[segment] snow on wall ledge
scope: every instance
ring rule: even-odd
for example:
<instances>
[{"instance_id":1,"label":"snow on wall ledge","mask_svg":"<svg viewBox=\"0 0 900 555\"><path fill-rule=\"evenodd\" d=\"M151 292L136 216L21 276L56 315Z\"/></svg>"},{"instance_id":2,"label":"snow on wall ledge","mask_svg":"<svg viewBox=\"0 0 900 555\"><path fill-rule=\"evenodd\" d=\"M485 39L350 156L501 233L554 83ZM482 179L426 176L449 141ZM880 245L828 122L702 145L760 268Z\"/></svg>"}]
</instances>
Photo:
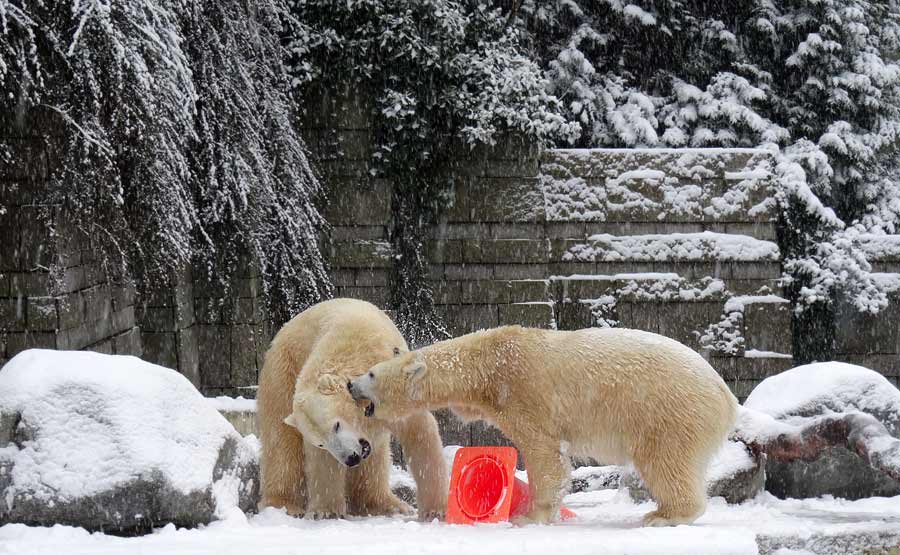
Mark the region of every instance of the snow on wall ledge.
<instances>
[{"instance_id":1,"label":"snow on wall ledge","mask_svg":"<svg viewBox=\"0 0 900 555\"><path fill-rule=\"evenodd\" d=\"M762 149L560 149L547 152L542 167L541 181L544 189L546 217L548 221L662 221L666 220L727 221L745 221L748 215L753 220L766 221L774 219L775 204L772 193L773 160L770 152Z\"/></svg>"},{"instance_id":2,"label":"snow on wall ledge","mask_svg":"<svg viewBox=\"0 0 900 555\"><path fill-rule=\"evenodd\" d=\"M616 236L608 234L599 234L588 237L589 243L573 245L561 258L565 261L619 261L623 260L644 261L684 261L707 260L730 261L779 261L780 255L778 247L774 242L760 240L742 235L716 233L708 231L696 233L680 233Z\"/></svg>"}]
</instances>

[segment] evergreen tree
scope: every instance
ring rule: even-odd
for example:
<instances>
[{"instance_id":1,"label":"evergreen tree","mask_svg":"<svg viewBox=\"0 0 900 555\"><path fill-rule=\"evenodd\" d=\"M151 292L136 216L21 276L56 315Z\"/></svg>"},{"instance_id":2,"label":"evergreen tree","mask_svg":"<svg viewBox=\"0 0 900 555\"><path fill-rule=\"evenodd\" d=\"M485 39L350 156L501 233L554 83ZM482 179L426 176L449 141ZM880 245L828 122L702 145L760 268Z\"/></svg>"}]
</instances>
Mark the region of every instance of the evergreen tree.
<instances>
[{"instance_id":1,"label":"evergreen tree","mask_svg":"<svg viewBox=\"0 0 900 555\"><path fill-rule=\"evenodd\" d=\"M833 329L816 334L805 333L818 322L833 321L834 302L848 303L863 311L875 312L886 306L886 298L858 244L865 233L896 233L900 211L896 149L900 119L900 66L896 62L900 30L897 1L839 0L738 0L729 2L692 0L611 0L546 3L526 0L521 6L521 24L531 31L534 47L552 81L551 91L561 99L570 118L584 123L578 143L584 146L750 146L773 145L778 153L778 183L782 215L779 238L785 262L785 281L797 314L797 359L824 358L833 352Z\"/></svg>"}]
</instances>

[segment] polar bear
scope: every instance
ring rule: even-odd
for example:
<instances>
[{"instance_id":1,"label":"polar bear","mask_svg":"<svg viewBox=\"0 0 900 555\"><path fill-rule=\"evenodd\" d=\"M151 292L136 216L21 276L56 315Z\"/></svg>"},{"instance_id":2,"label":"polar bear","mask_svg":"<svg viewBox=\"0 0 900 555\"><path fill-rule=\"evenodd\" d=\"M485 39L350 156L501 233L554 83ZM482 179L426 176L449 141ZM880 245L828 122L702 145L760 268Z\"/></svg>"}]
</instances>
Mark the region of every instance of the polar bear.
<instances>
[{"instance_id":1,"label":"polar bear","mask_svg":"<svg viewBox=\"0 0 900 555\"><path fill-rule=\"evenodd\" d=\"M697 353L678 342L653 333L627 329L588 329L576 331L557 331L509 326L477 332L445 341L381 362L347 385L355 399L370 402L364 413L383 419L401 418L412 412L447 406L493 422L521 449L533 494L532 507L519 523L551 521L558 513L564 485L569 482L569 457L593 457L614 464L634 463L659 507L644 517L644 525L661 526L692 522L704 512L706 503L704 475L708 462L723 443L735 420L738 402L715 370Z\"/></svg>"},{"instance_id":2,"label":"polar bear","mask_svg":"<svg viewBox=\"0 0 900 555\"><path fill-rule=\"evenodd\" d=\"M291 514L316 518L341 517L347 514L370 515L409 513L411 508L391 493L389 483L391 433L398 439L408 457L410 470L417 484L417 500L419 519L441 518L445 510L448 487L447 469L442 457L442 446L435 418L426 411L420 411L403 420L388 422L362 417L360 408L347 392L347 380L363 373L378 361L407 352L407 345L392 321L373 304L353 299L334 299L314 305L286 323L271 342L260 376L257 398L261 451L261 507L283 507Z\"/></svg>"}]
</instances>

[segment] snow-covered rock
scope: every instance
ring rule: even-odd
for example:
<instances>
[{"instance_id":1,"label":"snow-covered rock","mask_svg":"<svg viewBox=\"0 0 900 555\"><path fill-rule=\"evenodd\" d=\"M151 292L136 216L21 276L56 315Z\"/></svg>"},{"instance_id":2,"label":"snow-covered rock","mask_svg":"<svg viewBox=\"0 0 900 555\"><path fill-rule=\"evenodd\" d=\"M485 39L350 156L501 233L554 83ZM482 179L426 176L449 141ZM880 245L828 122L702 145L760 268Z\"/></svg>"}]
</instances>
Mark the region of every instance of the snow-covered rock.
<instances>
[{"instance_id":1,"label":"snow-covered rock","mask_svg":"<svg viewBox=\"0 0 900 555\"><path fill-rule=\"evenodd\" d=\"M258 468L255 438L243 439L182 374L129 356L114 356L88 352L29 350L16 355L0 372L0 523L19 522L34 524L62 523L109 531L136 532L169 522L185 526L207 523L237 506L246 511L254 508L258 492Z\"/></svg>"},{"instance_id":2,"label":"snow-covered rock","mask_svg":"<svg viewBox=\"0 0 900 555\"><path fill-rule=\"evenodd\" d=\"M605 465L603 466L583 466L573 469L569 491L570 493L587 492L608 489L615 489L619 488L625 468L617 465Z\"/></svg>"},{"instance_id":3,"label":"snow-covered rock","mask_svg":"<svg viewBox=\"0 0 900 555\"><path fill-rule=\"evenodd\" d=\"M728 503L735 504L754 498L763 488L766 481L765 470L761 457L752 453L743 443L729 440L725 442L708 467L706 476L707 494L711 497L723 497ZM634 470L629 470L623 474L621 483L635 501L645 501L651 498L649 493Z\"/></svg>"},{"instance_id":4,"label":"snow-covered rock","mask_svg":"<svg viewBox=\"0 0 900 555\"><path fill-rule=\"evenodd\" d=\"M768 414L774 418L784 420L836 413L856 411L868 413L879 419L894 436L900 435L900 391L879 373L861 366L839 362L825 362L800 366L763 380L751 393L744 403L744 407Z\"/></svg>"},{"instance_id":5,"label":"snow-covered rock","mask_svg":"<svg viewBox=\"0 0 900 555\"><path fill-rule=\"evenodd\" d=\"M800 366L766 379L751 392L744 404L745 408L764 413L779 421L798 426L812 418L828 414L854 412L867 413L878 419L893 436L900 437L900 391L881 375L864 367L838 362L827 362ZM900 494L900 483L873 469L856 454L841 446L825 449L819 458L811 462L796 461L783 462L770 459L766 466L767 478L766 489L781 497L815 497L826 494L853 499L872 496L890 496Z\"/></svg>"}]
</instances>

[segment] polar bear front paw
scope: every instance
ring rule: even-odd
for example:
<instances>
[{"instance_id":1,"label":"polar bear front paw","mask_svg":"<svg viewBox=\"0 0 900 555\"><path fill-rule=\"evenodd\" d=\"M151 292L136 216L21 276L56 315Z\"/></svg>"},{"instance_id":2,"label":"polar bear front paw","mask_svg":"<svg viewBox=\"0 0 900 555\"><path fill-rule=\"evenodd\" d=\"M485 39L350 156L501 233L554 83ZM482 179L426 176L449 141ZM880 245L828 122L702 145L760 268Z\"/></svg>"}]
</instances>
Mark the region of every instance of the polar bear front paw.
<instances>
[{"instance_id":1,"label":"polar bear front paw","mask_svg":"<svg viewBox=\"0 0 900 555\"><path fill-rule=\"evenodd\" d=\"M413 514L413 509L405 502L396 498L396 500L390 503L368 507L367 514L371 516L385 516L404 515L404 516Z\"/></svg>"},{"instance_id":2,"label":"polar bear front paw","mask_svg":"<svg viewBox=\"0 0 900 555\"><path fill-rule=\"evenodd\" d=\"M346 514L341 512L329 511L308 511L306 514L306 518L314 520L326 520L341 519L345 518Z\"/></svg>"},{"instance_id":3,"label":"polar bear front paw","mask_svg":"<svg viewBox=\"0 0 900 555\"><path fill-rule=\"evenodd\" d=\"M533 524L548 524L553 522L552 513L548 511L534 510L526 514L515 517L510 521L516 526L523 526Z\"/></svg>"},{"instance_id":4,"label":"polar bear front paw","mask_svg":"<svg viewBox=\"0 0 900 555\"><path fill-rule=\"evenodd\" d=\"M302 518L305 513L305 509L298 504L281 499L266 499L258 504L258 511L268 507L279 508L285 511L288 515L293 517Z\"/></svg>"},{"instance_id":5,"label":"polar bear front paw","mask_svg":"<svg viewBox=\"0 0 900 555\"><path fill-rule=\"evenodd\" d=\"M533 519L526 515L520 515L512 518L510 521L514 526L520 527L529 525L537 523Z\"/></svg>"},{"instance_id":6,"label":"polar bear front paw","mask_svg":"<svg viewBox=\"0 0 900 555\"><path fill-rule=\"evenodd\" d=\"M442 510L427 510L419 513L418 516L418 520L421 522L431 522L436 519L439 521L443 521L445 517L445 512Z\"/></svg>"},{"instance_id":7,"label":"polar bear front paw","mask_svg":"<svg viewBox=\"0 0 900 555\"><path fill-rule=\"evenodd\" d=\"M392 512L389 514L397 514L406 516L411 515L415 512L410 505L403 501L399 501L399 503L392 508Z\"/></svg>"},{"instance_id":8,"label":"polar bear front paw","mask_svg":"<svg viewBox=\"0 0 900 555\"><path fill-rule=\"evenodd\" d=\"M304 518L305 513L304 509L294 504L288 504L283 507L289 516L299 518Z\"/></svg>"}]
</instances>

